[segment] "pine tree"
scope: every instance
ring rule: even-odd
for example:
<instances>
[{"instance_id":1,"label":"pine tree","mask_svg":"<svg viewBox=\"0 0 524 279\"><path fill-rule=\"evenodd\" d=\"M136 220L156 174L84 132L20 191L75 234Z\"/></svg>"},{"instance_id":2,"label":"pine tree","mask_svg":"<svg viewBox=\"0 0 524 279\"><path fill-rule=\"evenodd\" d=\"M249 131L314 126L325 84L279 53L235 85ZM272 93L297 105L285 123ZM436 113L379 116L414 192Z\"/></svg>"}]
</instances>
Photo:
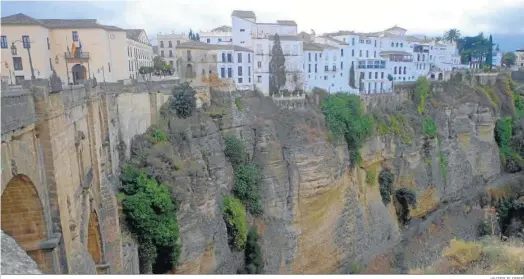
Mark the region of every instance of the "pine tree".
<instances>
[{"instance_id":1,"label":"pine tree","mask_svg":"<svg viewBox=\"0 0 524 279\"><path fill-rule=\"evenodd\" d=\"M491 70L492 70L493 64L493 45L492 36L490 33L489 39L488 54L487 52L486 63L489 65L490 69Z\"/></svg>"},{"instance_id":2,"label":"pine tree","mask_svg":"<svg viewBox=\"0 0 524 279\"><path fill-rule=\"evenodd\" d=\"M352 61L349 74L349 80L350 78L349 83L350 87L354 89L356 88L355 83L355 77L354 62Z\"/></svg>"},{"instance_id":3,"label":"pine tree","mask_svg":"<svg viewBox=\"0 0 524 279\"><path fill-rule=\"evenodd\" d=\"M272 56L269 65L269 70L270 74L269 79L269 87L271 96L274 93L279 92L281 88L285 85L286 81L285 60L280 41L279 35L275 33L274 39L274 43L272 49Z\"/></svg>"}]
</instances>

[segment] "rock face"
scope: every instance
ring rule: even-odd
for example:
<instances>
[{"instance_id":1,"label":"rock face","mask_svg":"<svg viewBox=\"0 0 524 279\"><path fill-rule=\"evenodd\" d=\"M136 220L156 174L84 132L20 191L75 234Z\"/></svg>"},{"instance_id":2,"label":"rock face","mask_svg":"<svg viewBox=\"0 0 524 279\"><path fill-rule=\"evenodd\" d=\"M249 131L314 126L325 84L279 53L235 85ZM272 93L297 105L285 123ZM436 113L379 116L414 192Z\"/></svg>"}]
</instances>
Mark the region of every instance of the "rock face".
<instances>
[{"instance_id":1,"label":"rock face","mask_svg":"<svg viewBox=\"0 0 524 279\"><path fill-rule=\"evenodd\" d=\"M212 106L227 107L221 117L211 117L209 113L201 112L186 120L167 117L159 120L159 125L173 135L181 135L174 152L184 161L191 161L194 170L163 182L173 187L173 194L180 202L179 221L182 245L181 258L175 273L234 273L243 266L243 253L231 251L227 243L227 233L220 209L223 196L230 193L234 182L233 169L224 154L223 135L234 134L243 141L251 159L261 167L263 178L261 192L264 214L258 218L248 217L250 224L260 232L266 274L304 274L349 273L362 264L375 263L381 254L397 255L405 228L399 225L393 203L385 206L381 199L377 182L367 183L366 178L371 171L377 175L383 167L390 167L395 175L394 189L407 186L417 193L419 206L411 211L413 219L426 217L444 204L456 201L465 195L479 193L489 179L500 173L498 148L494 140L493 131L496 119L493 110L480 104L464 102L445 107L432 107L428 113L436 121L440 138L424 139L420 126L409 144L405 144L396 136L376 136L371 138L361 150L363 160L360 165L350 168L347 147L342 143L332 143L325 128L323 117L317 105L310 100L305 108L293 110L279 108L268 98L260 97L255 93L242 93L242 110L235 106L235 95L213 92L211 101ZM391 268L383 272L396 271Z\"/></svg>"},{"instance_id":2,"label":"rock face","mask_svg":"<svg viewBox=\"0 0 524 279\"><path fill-rule=\"evenodd\" d=\"M8 235L1 231L1 270L2 274L7 275L33 275L42 274L34 260L21 248L15 240Z\"/></svg>"}]
</instances>

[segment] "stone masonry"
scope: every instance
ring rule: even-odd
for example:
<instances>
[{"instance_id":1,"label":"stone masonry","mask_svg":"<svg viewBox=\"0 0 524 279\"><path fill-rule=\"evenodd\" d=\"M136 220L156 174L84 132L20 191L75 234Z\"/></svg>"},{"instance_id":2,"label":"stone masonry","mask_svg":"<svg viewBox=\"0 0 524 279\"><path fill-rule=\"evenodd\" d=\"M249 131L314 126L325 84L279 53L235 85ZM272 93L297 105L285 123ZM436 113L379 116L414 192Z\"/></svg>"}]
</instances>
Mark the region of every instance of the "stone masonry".
<instances>
[{"instance_id":1,"label":"stone masonry","mask_svg":"<svg viewBox=\"0 0 524 279\"><path fill-rule=\"evenodd\" d=\"M167 101L174 82L153 82L126 86L121 83L99 84L90 80L84 84L69 86L60 92L52 92L48 80L37 80L18 86L8 86L2 83L1 180L1 218L2 244L7 233L35 261L42 272L49 274L105 274L136 273L138 269L136 257L124 256L137 251L128 251L130 246L122 241L115 190L118 186L119 167L123 159L129 155L129 142L135 135L143 133L151 124L155 124L157 111ZM2 252L2 274L4 274L4 262L15 256ZM24 269L8 269L24 273ZM35 272L28 268L27 274Z\"/></svg>"}]
</instances>

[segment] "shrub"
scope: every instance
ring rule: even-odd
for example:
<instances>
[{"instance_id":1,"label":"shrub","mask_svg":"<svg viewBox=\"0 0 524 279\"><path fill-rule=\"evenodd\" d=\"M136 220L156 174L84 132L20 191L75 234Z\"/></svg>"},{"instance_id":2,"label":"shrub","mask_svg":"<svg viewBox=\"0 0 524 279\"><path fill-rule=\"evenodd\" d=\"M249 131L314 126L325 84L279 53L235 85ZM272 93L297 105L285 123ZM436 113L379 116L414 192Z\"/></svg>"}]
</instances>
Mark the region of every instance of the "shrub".
<instances>
[{"instance_id":1,"label":"shrub","mask_svg":"<svg viewBox=\"0 0 524 279\"><path fill-rule=\"evenodd\" d=\"M244 203L247 208L249 212L255 215L259 215L262 213L262 209L260 199L259 187L260 177L256 166L252 164L238 166L235 172L235 183L233 191L234 195Z\"/></svg>"},{"instance_id":2,"label":"shrub","mask_svg":"<svg viewBox=\"0 0 524 279\"><path fill-rule=\"evenodd\" d=\"M224 138L225 142L225 149L224 153L229 159L234 168L235 168L241 164L245 163L247 155L244 150L244 145L241 140L234 136L230 135L229 135Z\"/></svg>"},{"instance_id":3,"label":"shrub","mask_svg":"<svg viewBox=\"0 0 524 279\"><path fill-rule=\"evenodd\" d=\"M255 228L251 228L247 236L247 241L245 251L245 274L262 274L264 264L263 262L261 248L257 241L259 237L257 232Z\"/></svg>"},{"instance_id":4,"label":"shrub","mask_svg":"<svg viewBox=\"0 0 524 279\"><path fill-rule=\"evenodd\" d=\"M173 99L171 103L171 110L174 110L176 114L179 118L186 118L191 116L196 109L196 100L195 96L196 92L194 89L189 86L189 83L184 83L174 87L172 90Z\"/></svg>"},{"instance_id":5,"label":"shrub","mask_svg":"<svg viewBox=\"0 0 524 279\"><path fill-rule=\"evenodd\" d=\"M230 242L236 249L241 250L245 248L247 237L247 224L246 220L245 209L242 203L237 199L231 196L225 196L222 203L222 212L228 231Z\"/></svg>"},{"instance_id":6,"label":"shrub","mask_svg":"<svg viewBox=\"0 0 524 279\"><path fill-rule=\"evenodd\" d=\"M164 273L171 269L177 264L180 252L179 235L179 229L177 220L175 203L172 198L168 188L164 185L158 183L155 179L147 177L146 173L141 173L128 164L124 169L121 179L124 186L124 192L126 195L122 203L124 213L131 232L137 236L141 247L150 247L147 249L142 249L141 260L150 263L155 263L153 270L154 273Z\"/></svg>"},{"instance_id":7,"label":"shrub","mask_svg":"<svg viewBox=\"0 0 524 279\"><path fill-rule=\"evenodd\" d=\"M380 172L378 180L379 182L379 189L380 193L383 203L387 206L391 200L392 188L392 187L394 180L394 175L390 170L389 168L385 168Z\"/></svg>"},{"instance_id":8,"label":"shrub","mask_svg":"<svg viewBox=\"0 0 524 279\"><path fill-rule=\"evenodd\" d=\"M236 97L235 100L235 104L238 110L241 111L242 111L243 107L242 101L240 97Z\"/></svg>"},{"instance_id":9,"label":"shrub","mask_svg":"<svg viewBox=\"0 0 524 279\"><path fill-rule=\"evenodd\" d=\"M169 141L168 140L167 134L164 131L160 129L156 129L153 133L152 138L153 143L155 144L157 143Z\"/></svg>"},{"instance_id":10,"label":"shrub","mask_svg":"<svg viewBox=\"0 0 524 279\"><path fill-rule=\"evenodd\" d=\"M443 250L442 255L446 259L453 269L459 272L463 272L467 270L468 266L472 263L480 259L481 255L482 249L481 245L471 242L467 242L460 240L453 239L450 243L449 247Z\"/></svg>"},{"instance_id":11,"label":"shrub","mask_svg":"<svg viewBox=\"0 0 524 279\"><path fill-rule=\"evenodd\" d=\"M359 150L365 141L371 134L373 130L372 120L369 116L365 116L359 96L351 94L338 93L327 96L323 101L321 105L322 111L325 117L327 126L332 133L335 139L344 138L348 147L350 155L350 161L352 165L358 164L361 160Z\"/></svg>"},{"instance_id":12,"label":"shrub","mask_svg":"<svg viewBox=\"0 0 524 279\"><path fill-rule=\"evenodd\" d=\"M426 77L421 76L417 79L416 84L414 95L414 102L419 104L418 105L417 109L419 114L423 113L425 108L425 104L426 100L429 95L430 86L429 82Z\"/></svg>"},{"instance_id":13,"label":"shrub","mask_svg":"<svg viewBox=\"0 0 524 279\"><path fill-rule=\"evenodd\" d=\"M410 206L416 206L416 202L417 202L415 193L411 189L405 188L401 188L395 191L395 196L396 202L399 204L396 207L396 213L400 224L405 224L409 221L410 217Z\"/></svg>"},{"instance_id":14,"label":"shrub","mask_svg":"<svg viewBox=\"0 0 524 279\"><path fill-rule=\"evenodd\" d=\"M423 126L423 132L425 137L432 139L437 135L437 127L435 121L428 116L425 119L424 117Z\"/></svg>"},{"instance_id":15,"label":"shrub","mask_svg":"<svg viewBox=\"0 0 524 279\"><path fill-rule=\"evenodd\" d=\"M370 185L372 185L376 183L376 179L377 175L375 169L369 169L366 174L366 178L365 182Z\"/></svg>"}]
</instances>

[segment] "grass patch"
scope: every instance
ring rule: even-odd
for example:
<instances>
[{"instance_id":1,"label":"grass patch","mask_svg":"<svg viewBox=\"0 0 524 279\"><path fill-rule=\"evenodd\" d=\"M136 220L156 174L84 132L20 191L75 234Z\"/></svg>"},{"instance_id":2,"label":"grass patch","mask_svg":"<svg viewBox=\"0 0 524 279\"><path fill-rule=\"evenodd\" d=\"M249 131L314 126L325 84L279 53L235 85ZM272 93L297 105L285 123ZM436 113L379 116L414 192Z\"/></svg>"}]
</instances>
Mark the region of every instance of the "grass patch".
<instances>
[{"instance_id":1,"label":"grass patch","mask_svg":"<svg viewBox=\"0 0 524 279\"><path fill-rule=\"evenodd\" d=\"M375 130L378 134L382 136L392 134L400 137L400 138L404 144L410 144L411 142L410 128L408 123L405 117L401 114L397 114L397 115L385 117L383 119L379 119L379 117L374 117Z\"/></svg>"},{"instance_id":2,"label":"grass patch","mask_svg":"<svg viewBox=\"0 0 524 279\"><path fill-rule=\"evenodd\" d=\"M428 116L424 118L423 123L423 132L424 136L430 139L432 139L436 137L437 133L437 127L435 121L430 117Z\"/></svg>"},{"instance_id":3,"label":"grass patch","mask_svg":"<svg viewBox=\"0 0 524 279\"><path fill-rule=\"evenodd\" d=\"M481 256L482 248L479 244L472 242L467 242L463 240L452 239L449 246L443 250L442 255L447 261L452 269L460 273L465 272L470 265L475 262L479 260Z\"/></svg>"},{"instance_id":4,"label":"grass patch","mask_svg":"<svg viewBox=\"0 0 524 279\"><path fill-rule=\"evenodd\" d=\"M223 200L222 205L222 211L223 217L226 223L228 231L228 235L230 238L230 242L234 248L240 250L244 249L246 244L248 231L247 228L245 209L243 205L239 200L234 197L230 196L226 196Z\"/></svg>"},{"instance_id":5,"label":"grass patch","mask_svg":"<svg viewBox=\"0 0 524 279\"><path fill-rule=\"evenodd\" d=\"M374 185L377 181L377 173L375 169L374 168L370 168L367 172L365 182L370 185Z\"/></svg>"}]
</instances>

